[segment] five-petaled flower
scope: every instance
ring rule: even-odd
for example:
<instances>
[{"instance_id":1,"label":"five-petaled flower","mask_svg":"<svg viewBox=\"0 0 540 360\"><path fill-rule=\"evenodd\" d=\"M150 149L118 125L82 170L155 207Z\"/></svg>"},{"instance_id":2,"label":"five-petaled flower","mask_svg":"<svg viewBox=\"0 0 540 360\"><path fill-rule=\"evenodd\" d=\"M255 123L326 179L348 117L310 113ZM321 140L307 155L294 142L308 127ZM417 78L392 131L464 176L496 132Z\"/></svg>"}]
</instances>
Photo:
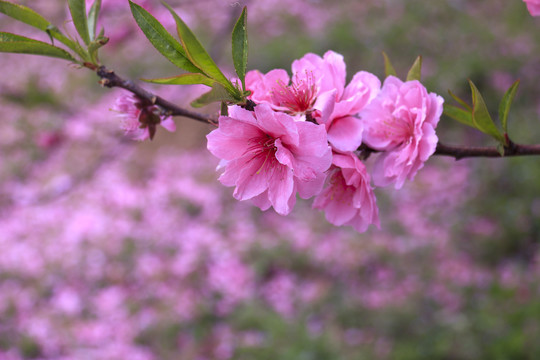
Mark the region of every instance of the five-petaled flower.
<instances>
[{"instance_id":1,"label":"five-petaled flower","mask_svg":"<svg viewBox=\"0 0 540 360\"><path fill-rule=\"evenodd\" d=\"M235 186L234 197L239 200L252 200L254 204L264 210L272 206L279 214L286 215L291 211L296 201L296 192L303 198L308 198L318 194L321 190L326 176L325 171L331 166L332 156L324 127L308 122L295 122L290 115L280 112L275 112L268 104L258 104L252 112L237 106L229 107L229 116L220 116L219 127L208 135L208 150L217 157L225 161L225 170L219 179L225 186Z\"/></svg>"}]
</instances>

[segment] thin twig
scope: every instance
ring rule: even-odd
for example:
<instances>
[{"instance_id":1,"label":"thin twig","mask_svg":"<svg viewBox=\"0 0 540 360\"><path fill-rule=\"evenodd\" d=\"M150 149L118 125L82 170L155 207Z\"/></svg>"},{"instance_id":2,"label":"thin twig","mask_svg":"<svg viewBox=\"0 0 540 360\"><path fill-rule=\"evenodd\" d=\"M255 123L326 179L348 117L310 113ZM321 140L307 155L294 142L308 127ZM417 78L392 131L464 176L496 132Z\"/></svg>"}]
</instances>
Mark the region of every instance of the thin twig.
<instances>
[{"instance_id":1,"label":"thin twig","mask_svg":"<svg viewBox=\"0 0 540 360\"><path fill-rule=\"evenodd\" d=\"M146 90L129 80L124 79L119 76L113 71L102 66L94 70L101 79L100 83L107 88L119 87L124 89L163 108L169 116L182 116L196 120L205 123L217 126L218 122L216 118L208 115L195 112L182 108ZM456 146L446 145L439 142L434 155L454 157L457 161L464 158L480 157L495 158L521 156L540 155L540 145L522 145L511 142L509 146L504 149L504 156L501 155L496 147L476 147ZM370 148L364 144L359 149L366 158L372 153L376 153L380 151Z\"/></svg>"},{"instance_id":2,"label":"thin twig","mask_svg":"<svg viewBox=\"0 0 540 360\"><path fill-rule=\"evenodd\" d=\"M180 107L148 91L129 80L124 79L119 76L113 71L103 66L96 69L97 75L101 78L100 83L103 86L110 88L119 87L131 92L139 97L147 100L150 102L159 106L165 110L167 115L174 116L181 116L186 117L205 123L213 125L217 125L218 123L216 118L209 115L194 112Z\"/></svg>"},{"instance_id":3,"label":"thin twig","mask_svg":"<svg viewBox=\"0 0 540 360\"><path fill-rule=\"evenodd\" d=\"M457 161L463 158L478 157L499 158L503 158L496 147L473 147L455 146L445 145L439 142L434 155L454 157ZM540 155L540 145L523 145L511 143L511 146L505 148L504 157L536 155Z\"/></svg>"}]
</instances>

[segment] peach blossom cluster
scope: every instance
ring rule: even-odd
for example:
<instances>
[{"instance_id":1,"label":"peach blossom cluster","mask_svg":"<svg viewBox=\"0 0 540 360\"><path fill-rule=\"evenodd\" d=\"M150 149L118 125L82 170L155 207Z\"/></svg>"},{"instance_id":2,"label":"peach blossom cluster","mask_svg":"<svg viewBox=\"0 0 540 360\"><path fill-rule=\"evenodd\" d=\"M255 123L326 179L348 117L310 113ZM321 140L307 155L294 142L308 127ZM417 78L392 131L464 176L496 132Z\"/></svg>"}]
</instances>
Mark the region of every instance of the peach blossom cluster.
<instances>
[{"instance_id":1,"label":"peach blossom cluster","mask_svg":"<svg viewBox=\"0 0 540 360\"><path fill-rule=\"evenodd\" d=\"M292 77L284 69L274 69L265 74L258 71L249 71L246 76L246 88L251 91L250 100L255 104L253 112L237 105L229 107L229 115L219 117L219 127L208 135L208 150L222 160L221 167L225 169L219 180L226 186L235 186L234 197L239 200L250 200L263 210L273 207L279 214L286 215L293 209L297 195L305 199L315 197L314 207L324 211L329 222L336 225L349 225L363 233L370 224L379 225L378 210L372 183L376 186L394 185L396 189L401 188L406 180L412 180L427 159L434 153L438 139L434 132L442 112L443 98L433 93L429 93L418 80L404 82L393 76L387 77L383 84L376 76L361 70L346 85L346 66L342 55L329 51L322 57L309 53L292 63ZM372 152L377 153L369 171L362 159Z\"/></svg>"}]
</instances>

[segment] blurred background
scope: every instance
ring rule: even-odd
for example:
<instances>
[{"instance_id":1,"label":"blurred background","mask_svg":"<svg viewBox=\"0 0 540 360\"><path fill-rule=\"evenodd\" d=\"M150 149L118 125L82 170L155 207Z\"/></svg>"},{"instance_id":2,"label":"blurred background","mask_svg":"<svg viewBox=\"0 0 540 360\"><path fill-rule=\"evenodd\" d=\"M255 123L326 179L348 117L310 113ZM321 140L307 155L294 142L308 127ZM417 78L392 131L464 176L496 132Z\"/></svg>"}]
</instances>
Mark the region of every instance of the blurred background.
<instances>
[{"instance_id":1,"label":"blurred background","mask_svg":"<svg viewBox=\"0 0 540 360\"><path fill-rule=\"evenodd\" d=\"M540 163L538 157L460 160L434 157L403 190L376 189L382 226L358 235L353 229L333 227L306 201L301 201L287 218L232 199L232 189L218 184L217 161L205 149L208 126L178 117L176 134L160 130L153 142L133 142L122 135L117 114L110 110L122 91L100 88L96 75L58 60L32 56L0 54L0 253L0 360L36 359L172 359L349 360L366 359L487 360L540 358ZM231 76L230 30L243 5L247 2L250 49L248 69L290 68L291 62L309 52L321 55L330 49L345 55L349 79L360 69L384 76L381 52L386 51L402 78L418 54L424 56L423 80L429 91L438 93L451 103L447 90L469 99L467 77L475 81L494 116L504 91L518 78L522 82L510 115L509 132L515 143L540 143L540 18L532 18L521 0L464 1L460 0L389 0L379 1L281 0L265 1L169 0ZM102 50L102 63L131 79L171 76L179 73L155 51L132 20L126 0L103 0L102 24L111 40ZM437 131L444 143L467 145L496 145L486 136L443 117ZM22 1L65 29L71 27L65 1ZM204 90L197 87L160 87L153 90L185 107ZM46 41L47 36L0 15L0 30L26 35ZM174 32L173 21L158 0L138 1Z\"/></svg>"}]
</instances>

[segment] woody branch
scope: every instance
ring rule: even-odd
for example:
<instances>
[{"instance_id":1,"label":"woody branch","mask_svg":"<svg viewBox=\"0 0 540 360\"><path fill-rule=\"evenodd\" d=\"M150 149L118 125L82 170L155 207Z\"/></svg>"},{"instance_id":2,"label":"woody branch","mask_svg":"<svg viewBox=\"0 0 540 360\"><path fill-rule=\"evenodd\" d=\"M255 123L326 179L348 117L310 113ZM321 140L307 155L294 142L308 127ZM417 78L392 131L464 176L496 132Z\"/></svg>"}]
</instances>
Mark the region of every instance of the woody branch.
<instances>
[{"instance_id":1,"label":"woody branch","mask_svg":"<svg viewBox=\"0 0 540 360\"><path fill-rule=\"evenodd\" d=\"M165 111L167 115L176 116L183 116L201 122L217 126L218 120L213 116L192 111L182 108L148 91L131 81L124 79L108 68L102 66L94 70L100 78L100 84L105 87L111 88L116 87L122 88L150 102L159 106ZM474 147L447 145L439 142L434 155L452 157L458 160L465 158L479 157L496 158L502 157L499 151L496 147ZM504 149L504 157L540 155L540 145L526 145L512 143ZM376 150L370 149L364 145L362 150L370 152L377 152Z\"/></svg>"}]
</instances>

